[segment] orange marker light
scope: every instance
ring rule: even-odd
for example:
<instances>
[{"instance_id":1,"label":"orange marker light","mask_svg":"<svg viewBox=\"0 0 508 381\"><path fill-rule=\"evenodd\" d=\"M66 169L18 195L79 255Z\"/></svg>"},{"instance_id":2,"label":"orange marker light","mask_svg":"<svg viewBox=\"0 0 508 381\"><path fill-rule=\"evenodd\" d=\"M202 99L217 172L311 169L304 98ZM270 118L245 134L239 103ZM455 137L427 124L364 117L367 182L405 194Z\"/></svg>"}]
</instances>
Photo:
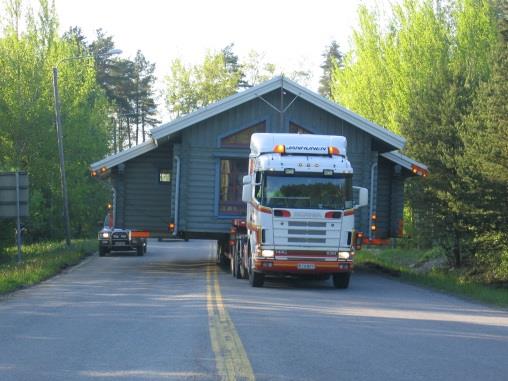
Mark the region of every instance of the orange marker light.
<instances>
[{"instance_id":1,"label":"orange marker light","mask_svg":"<svg viewBox=\"0 0 508 381\"><path fill-rule=\"evenodd\" d=\"M96 177L97 176L97 172L96 171L92 171L91 174L92 177Z\"/></svg>"},{"instance_id":2,"label":"orange marker light","mask_svg":"<svg viewBox=\"0 0 508 381\"><path fill-rule=\"evenodd\" d=\"M107 168L105 167L103 167L99 170L103 173L105 173L107 170Z\"/></svg>"},{"instance_id":3,"label":"orange marker light","mask_svg":"<svg viewBox=\"0 0 508 381\"><path fill-rule=\"evenodd\" d=\"M331 146L330 147L329 145L328 150L329 155L335 156L339 156L340 155L340 151L337 147Z\"/></svg>"},{"instance_id":4,"label":"orange marker light","mask_svg":"<svg viewBox=\"0 0 508 381\"><path fill-rule=\"evenodd\" d=\"M284 154L285 152L285 145L279 144L275 146L274 147L273 152L275 153Z\"/></svg>"}]
</instances>

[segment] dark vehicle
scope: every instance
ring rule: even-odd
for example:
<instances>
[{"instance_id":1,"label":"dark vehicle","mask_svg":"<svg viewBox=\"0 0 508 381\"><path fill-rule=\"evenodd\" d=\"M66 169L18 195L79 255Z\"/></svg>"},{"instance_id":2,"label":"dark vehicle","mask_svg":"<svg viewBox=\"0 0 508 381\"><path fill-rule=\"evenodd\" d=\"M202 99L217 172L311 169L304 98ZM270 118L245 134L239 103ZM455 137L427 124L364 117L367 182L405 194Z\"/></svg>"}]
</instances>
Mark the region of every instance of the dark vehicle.
<instances>
[{"instance_id":1,"label":"dark vehicle","mask_svg":"<svg viewBox=\"0 0 508 381\"><path fill-rule=\"evenodd\" d=\"M150 233L144 231L114 227L113 220L109 213L104 220L103 228L98 232L99 252L99 256L104 256L108 253L114 251L136 251L137 256L142 256L146 253L147 247L147 239Z\"/></svg>"}]
</instances>

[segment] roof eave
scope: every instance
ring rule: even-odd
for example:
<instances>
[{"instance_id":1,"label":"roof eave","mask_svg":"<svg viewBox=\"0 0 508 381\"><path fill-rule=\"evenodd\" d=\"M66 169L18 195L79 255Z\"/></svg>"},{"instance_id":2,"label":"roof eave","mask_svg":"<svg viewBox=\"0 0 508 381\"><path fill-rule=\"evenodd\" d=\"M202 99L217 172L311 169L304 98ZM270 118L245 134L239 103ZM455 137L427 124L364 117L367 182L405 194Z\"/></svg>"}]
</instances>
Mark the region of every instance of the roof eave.
<instances>
[{"instance_id":1,"label":"roof eave","mask_svg":"<svg viewBox=\"0 0 508 381\"><path fill-rule=\"evenodd\" d=\"M157 140L179 131L189 126L200 122L251 100L259 96L270 92L280 87L281 77L276 77L271 80L244 91L237 93L217 102L204 107L191 113L151 130L152 137Z\"/></svg>"},{"instance_id":2,"label":"roof eave","mask_svg":"<svg viewBox=\"0 0 508 381\"><path fill-rule=\"evenodd\" d=\"M395 149L402 149L405 144L405 139L382 127L339 105L320 95L310 91L294 82L285 79L284 84L284 88L289 91L311 103L342 119L366 132L390 145Z\"/></svg>"},{"instance_id":3,"label":"roof eave","mask_svg":"<svg viewBox=\"0 0 508 381\"><path fill-rule=\"evenodd\" d=\"M152 150L157 147L157 143L154 139L150 139L150 140L123 151L121 151L113 155L107 157L90 165L90 171L97 171L103 168L109 169L115 166Z\"/></svg>"},{"instance_id":4,"label":"roof eave","mask_svg":"<svg viewBox=\"0 0 508 381\"><path fill-rule=\"evenodd\" d=\"M424 164L419 162L404 155L398 151L392 151L390 152L382 153L381 156L411 171L413 170L413 165L418 167L428 172L428 167Z\"/></svg>"}]
</instances>

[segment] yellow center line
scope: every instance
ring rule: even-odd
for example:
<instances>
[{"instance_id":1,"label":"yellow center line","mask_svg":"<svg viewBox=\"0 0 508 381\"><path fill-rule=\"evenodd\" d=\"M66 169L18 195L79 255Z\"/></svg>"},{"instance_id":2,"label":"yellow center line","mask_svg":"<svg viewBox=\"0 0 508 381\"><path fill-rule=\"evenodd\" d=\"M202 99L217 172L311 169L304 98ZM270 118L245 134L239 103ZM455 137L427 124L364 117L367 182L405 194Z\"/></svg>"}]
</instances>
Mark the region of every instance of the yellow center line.
<instances>
[{"instance_id":1,"label":"yellow center line","mask_svg":"<svg viewBox=\"0 0 508 381\"><path fill-rule=\"evenodd\" d=\"M221 380L228 381L244 380L255 381L253 370L240 338L232 321L225 307L219 284L217 270L215 265L207 266L207 306L209 322L209 328L212 347L215 356L217 372Z\"/></svg>"}]
</instances>

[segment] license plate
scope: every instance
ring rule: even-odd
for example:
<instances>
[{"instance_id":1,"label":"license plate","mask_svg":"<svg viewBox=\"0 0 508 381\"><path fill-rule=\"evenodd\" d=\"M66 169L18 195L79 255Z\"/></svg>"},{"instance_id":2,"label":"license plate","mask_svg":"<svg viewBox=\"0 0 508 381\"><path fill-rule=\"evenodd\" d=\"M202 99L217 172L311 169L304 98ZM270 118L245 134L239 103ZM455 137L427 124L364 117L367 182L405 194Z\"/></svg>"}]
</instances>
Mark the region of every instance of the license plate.
<instances>
[{"instance_id":1,"label":"license plate","mask_svg":"<svg viewBox=\"0 0 508 381\"><path fill-rule=\"evenodd\" d=\"M301 270L314 270L315 268L315 264L309 263L299 263L297 266L298 269Z\"/></svg>"},{"instance_id":2,"label":"license plate","mask_svg":"<svg viewBox=\"0 0 508 381\"><path fill-rule=\"evenodd\" d=\"M123 242L113 242L113 245L118 246L125 246L125 243Z\"/></svg>"}]
</instances>

